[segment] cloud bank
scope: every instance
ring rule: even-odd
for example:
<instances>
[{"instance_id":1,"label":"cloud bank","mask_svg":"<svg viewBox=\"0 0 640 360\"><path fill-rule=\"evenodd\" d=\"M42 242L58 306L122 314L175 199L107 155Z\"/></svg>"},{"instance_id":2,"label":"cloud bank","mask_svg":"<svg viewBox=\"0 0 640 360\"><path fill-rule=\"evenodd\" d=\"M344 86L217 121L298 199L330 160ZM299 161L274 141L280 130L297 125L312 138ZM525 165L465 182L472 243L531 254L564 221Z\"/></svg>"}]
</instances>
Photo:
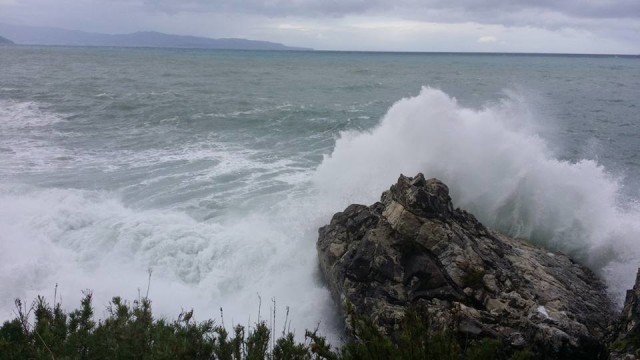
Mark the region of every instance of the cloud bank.
<instances>
[{"instance_id":1,"label":"cloud bank","mask_svg":"<svg viewBox=\"0 0 640 360\"><path fill-rule=\"evenodd\" d=\"M152 30L215 37L244 37L282 42L297 46L309 46L321 49L358 50L447 51L499 51L625 53L640 53L640 0L401 0L109 0L0 0L0 22L53 26L74 29L115 33L143 30ZM491 42L490 37L501 40Z\"/></svg>"}]
</instances>

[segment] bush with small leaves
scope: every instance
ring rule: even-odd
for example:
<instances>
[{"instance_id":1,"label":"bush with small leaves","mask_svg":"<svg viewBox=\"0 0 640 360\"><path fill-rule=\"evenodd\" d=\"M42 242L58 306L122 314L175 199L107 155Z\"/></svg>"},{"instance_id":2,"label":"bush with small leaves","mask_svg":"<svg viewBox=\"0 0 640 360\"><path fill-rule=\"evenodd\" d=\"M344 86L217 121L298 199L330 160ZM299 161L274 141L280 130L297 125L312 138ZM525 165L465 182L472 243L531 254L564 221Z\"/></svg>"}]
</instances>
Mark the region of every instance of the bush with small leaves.
<instances>
[{"instance_id":1,"label":"bush with small leaves","mask_svg":"<svg viewBox=\"0 0 640 360\"><path fill-rule=\"evenodd\" d=\"M154 319L149 298L141 298L130 303L115 296L107 307L106 318L95 321L91 292L85 292L79 308L67 313L61 307L59 303L52 306L40 295L28 309L20 300L16 301L16 317L4 323L0 329L0 359L180 359L247 360L388 360L420 359L429 360L452 360L467 359L474 360L497 359L530 360L534 356L527 349L511 354L499 341L488 339L461 341L451 330L433 329L423 311L412 309L407 312L396 333L389 336L381 332L371 319L350 313L351 339L335 350L318 331L306 331L304 343L297 342L294 333L283 331L277 340L266 322L262 321L247 329L239 324L230 334L224 326L216 325L213 320L198 322L193 319L193 311L180 313L177 320Z\"/></svg>"}]
</instances>

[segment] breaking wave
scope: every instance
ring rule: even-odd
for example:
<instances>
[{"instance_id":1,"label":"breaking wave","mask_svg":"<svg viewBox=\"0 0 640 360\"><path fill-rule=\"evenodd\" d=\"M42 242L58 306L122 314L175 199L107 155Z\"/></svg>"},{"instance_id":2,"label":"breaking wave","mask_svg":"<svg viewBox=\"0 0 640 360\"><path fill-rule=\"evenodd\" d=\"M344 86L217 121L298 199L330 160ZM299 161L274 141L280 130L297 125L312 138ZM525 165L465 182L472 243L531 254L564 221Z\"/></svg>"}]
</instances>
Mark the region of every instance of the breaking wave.
<instances>
[{"instance_id":1,"label":"breaking wave","mask_svg":"<svg viewBox=\"0 0 640 360\"><path fill-rule=\"evenodd\" d=\"M527 101L513 94L503 101L477 109L464 108L442 91L426 87L415 97L402 99L392 106L377 126L370 131L342 133L332 154L325 157L315 176L315 183L324 195L346 194L350 202L368 203L377 198L380 192L394 182L400 172L411 176L421 171L428 177L437 177L449 185L455 206L469 210L486 224L511 234L568 254L589 266L606 279L613 295L621 302L625 289L631 288L640 259L640 206L621 195L622 182L594 160L569 161L556 158L544 138L538 135L541 126Z\"/></svg>"},{"instance_id":2,"label":"breaking wave","mask_svg":"<svg viewBox=\"0 0 640 360\"><path fill-rule=\"evenodd\" d=\"M315 243L318 227L328 222L333 214L353 202L369 204L379 199L380 193L394 183L400 173L411 175L422 171L427 177L437 177L448 183L456 206L470 210L488 225L569 254L592 267L606 279L613 293L620 301L623 291L631 286L640 258L640 211L637 204L620 196L622 182L593 160L568 161L556 158L540 132L540 125L525 99L514 96L480 109L465 108L441 91L425 87L418 96L398 101L371 131L342 131L331 154L327 154L317 167L292 168L285 159L276 164L283 171L265 177L259 190L247 175L235 181L233 147L228 153L212 149L212 155L225 157L196 170L201 176L214 182L217 177L206 176L222 171L229 182L252 189L243 192L210 217L198 217L184 210L196 211L200 205L194 198L179 198L173 206L157 206L151 201L126 202L117 186L101 189L20 183L20 179L57 173L62 168L57 157L80 157L59 143L49 141L46 128L64 120L30 104L3 104L0 113L6 135L23 135L23 139L11 142L2 154L3 170L20 174L0 179L0 317L9 318L14 297L33 298L37 293L52 297L55 284L59 284L58 294L66 306L75 306L83 289L93 289L97 307L104 306L113 294L133 299L137 293L146 291L149 268L153 273L149 289L156 311L171 317L177 316L183 306L194 306L196 318L217 317L222 306L226 322L243 323L256 320L260 294L263 318L275 298L281 325L286 304L291 308L292 327L300 333L322 321L325 333L331 332L334 308L327 290L318 278ZM108 177L118 154L106 154L102 158L85 160ZM242 161L243 175L252 169L276 165L260 163L260 157L252 157L252 162ZM201 197L212 197L229 189L209 185ZM24 128L38 136L37 144L24 135ZM160 184L153 194L172 191ZM87 164L80 162L69 165L67 172ZM123 175L121 189L130 186ZM179 179L193 178L185 173Z\"/></svg>"}]
</instances>

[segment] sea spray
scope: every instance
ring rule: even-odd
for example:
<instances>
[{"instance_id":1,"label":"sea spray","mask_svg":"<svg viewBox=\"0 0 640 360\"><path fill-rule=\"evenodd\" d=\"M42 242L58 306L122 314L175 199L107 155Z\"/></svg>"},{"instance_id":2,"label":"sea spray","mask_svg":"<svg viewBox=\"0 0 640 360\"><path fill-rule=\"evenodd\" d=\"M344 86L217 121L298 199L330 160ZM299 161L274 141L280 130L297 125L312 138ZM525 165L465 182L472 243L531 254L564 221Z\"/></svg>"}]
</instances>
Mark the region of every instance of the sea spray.
<instances>
[{"instance_id":1,"label":"sea spray","mask_svg":"<svg viewBox=\"0 0 640 360\"><path fill-rule=\"evenodd\" d=\"M12 316L14 298L29 300L38 295L52 296L57 283L57 300L67 309L76 307L84 289L93 291L97 310L106 305L112 296L134 299L144 293L148 283L148 270L152 270L150 296L158 313L173 319L186 307L194 307L196 319L217 318L221 306L229 325L257 321L259 312L270 314L267 301L259 308L259 296L291 308L291 329L302 335L320 324L324 333L334 333L331 315L334 311L327 291L316 276L316 256L314 244L318 228L333 212L315 206L307 182L312 169L296 175L290 171L275 174L279 179L283 177L298 187L289 192L290 198L257 191L256 187L267 187L269 170L287 166L287 160L264 163L248 158L246 151L215 144L201 152L191 151L191 147L164 151L124 151L90 156L64 144L66 134L54 134L50 127L65 121L63 116L49 111L34 103L4 102L0 130L8 138L4 145L0 191L0 315L3 320ZM199 199L174 200L172 206L158 205L158 197L173 197L170 189L161 187L171 175L167 164L189 164L201 162L201 158L217 159L206 172L196 168L196 173L177 174L187 180L178 183L178 189L195 185L187 181L209 182L205 197L225 197L224 210L213 209L214 216L193 216L183 209ZM146 175L134 197L127 190L85 189L78 185L56 185L61 173L74 172L76 181L86 170L102 169L94 183L118 182L131 186L118 178L145 171ZM245 185L237 189L214 181L238 173L248 173L237 182ZM166 166L161 173L153 172L159 165ZM252 181L252 172L263 178ZM21 182L25 177L34 184ZM259 206L248 206L251 200Z\"/></svg>"},{"instance_id":2,"label":"sea spray","mask_svg":"<svg viewBox=\"0 0 640 360\"><path fill-rule=\"evenodd\" d=\"M486 224L511 234L568 254L590 266L607 280L613 295L621 303L624 291L632 285L635 270L640 262L640 209L628 204L622 209L619 181L594 160L565 161L555 158L545 140L536 133L535 118L525 102L520 99L492 104L476 110L460 106L454 98L437 89L424 87L418 96L400 100L391 107L378 126L368 131L342 133L332 154L325 157L314 178L316 186L327 197L346 197L347 202L370 203L401 173L411 175L421 171L428 177L437 177L449 185L456 206L469 210Z\"/></svg>"},{"instance_id":3,"label":"sea spray","mask_svg":"<svg viewBox=\"0 0 640 360\"><path fill-rule=\"evenodd\" d=\"M489 225L572 254L604 274L616 296L631 285L638 261L638 210L632 205L619 209L619 182L593 160L570 162L555 159L526 100L514 97L477 109L465 108L441 91L425 88L418 96L399 100L372 130L342 132L333 149L318 166L291 172L289 160L262 162L236 147L203 141L175 148L85 154L63 144L65 137L51 138L49 124L64 124L65 120L30 103L5 106L11 120L3 123L5 134L23 134L4 144L4 170L18 174L0 185L0 232L1 316L11 317L13 298L52 293L56 283L60 284L58 294L67 308L75 307L83 289L92 289L98 308L115 295L133 299L146 288L149 267L153 272L150 295L158 312L174 318L184 307L194 307L196 318L216 317L221 306L227 323L244 324L257 319L259 295L263 300L262 314L266 314L271 299L291 308L292 329L301 335L305 328L315 328L320 321L322 329L336 332L330 319L336 313L329 294L318 277L315 247L317 229L352 202L370 204L403 173L439 177L449 185L456 205L470 210ZM196 216L184 209L210 210L199 205L199 199L170 196L175 189L199 186L188 181L210 182L205 197L227 198L211 216ZM62 171L99 173L100 177L78 176L107 186L56 185L55 180ZM39 174L44 184L18 184L19 178ZM177 164L202 164L205 158L213 158L208 168L168 167ZM136 179L146 174L142 188ZM154 200L164 196L175 203Z\"/></svg>"}]
</instances>

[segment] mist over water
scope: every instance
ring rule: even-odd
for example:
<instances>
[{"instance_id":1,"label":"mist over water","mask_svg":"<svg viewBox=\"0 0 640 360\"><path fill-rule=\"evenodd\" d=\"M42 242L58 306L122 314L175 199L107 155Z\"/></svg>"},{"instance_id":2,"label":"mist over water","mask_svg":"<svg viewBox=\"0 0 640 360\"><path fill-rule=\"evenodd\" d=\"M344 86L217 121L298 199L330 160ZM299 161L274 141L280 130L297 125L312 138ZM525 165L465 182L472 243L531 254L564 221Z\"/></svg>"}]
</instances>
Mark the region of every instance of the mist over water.
<instances>
[{"instance_id":1,"label":"mist over water","mask_svg":"<svg viewBox=\"0 0 640 360\"><path fill-rule=\"evenodd\" d=\"M98 310L115 294L131 299L146 293L149 268L153 271L149 291L155 310L171 318L194 306L196 319L217 318L222 306L226 324L256 321L261 297L263 319L276 299L278 323L284 322L285 305L291 308L292 327L300 334L321 322L322 332L337 333L333 303L318 276L315 245L317 229L350 203L372 204L402 173L412 176L419 171L448 183L456 206L469 210L488 225L576 257L603 276L617 300L631 284L640 260L639 159L637 149L640 127L637 111L639 65L634 59L364 54L230 52L138 49L22 48L0 52L0 62L9 70L0 76L0 318L9 318L15 297L53 296L55 283L64 306L76 306L83 289L92 289Z\"/></svg>"}]
</instances>

